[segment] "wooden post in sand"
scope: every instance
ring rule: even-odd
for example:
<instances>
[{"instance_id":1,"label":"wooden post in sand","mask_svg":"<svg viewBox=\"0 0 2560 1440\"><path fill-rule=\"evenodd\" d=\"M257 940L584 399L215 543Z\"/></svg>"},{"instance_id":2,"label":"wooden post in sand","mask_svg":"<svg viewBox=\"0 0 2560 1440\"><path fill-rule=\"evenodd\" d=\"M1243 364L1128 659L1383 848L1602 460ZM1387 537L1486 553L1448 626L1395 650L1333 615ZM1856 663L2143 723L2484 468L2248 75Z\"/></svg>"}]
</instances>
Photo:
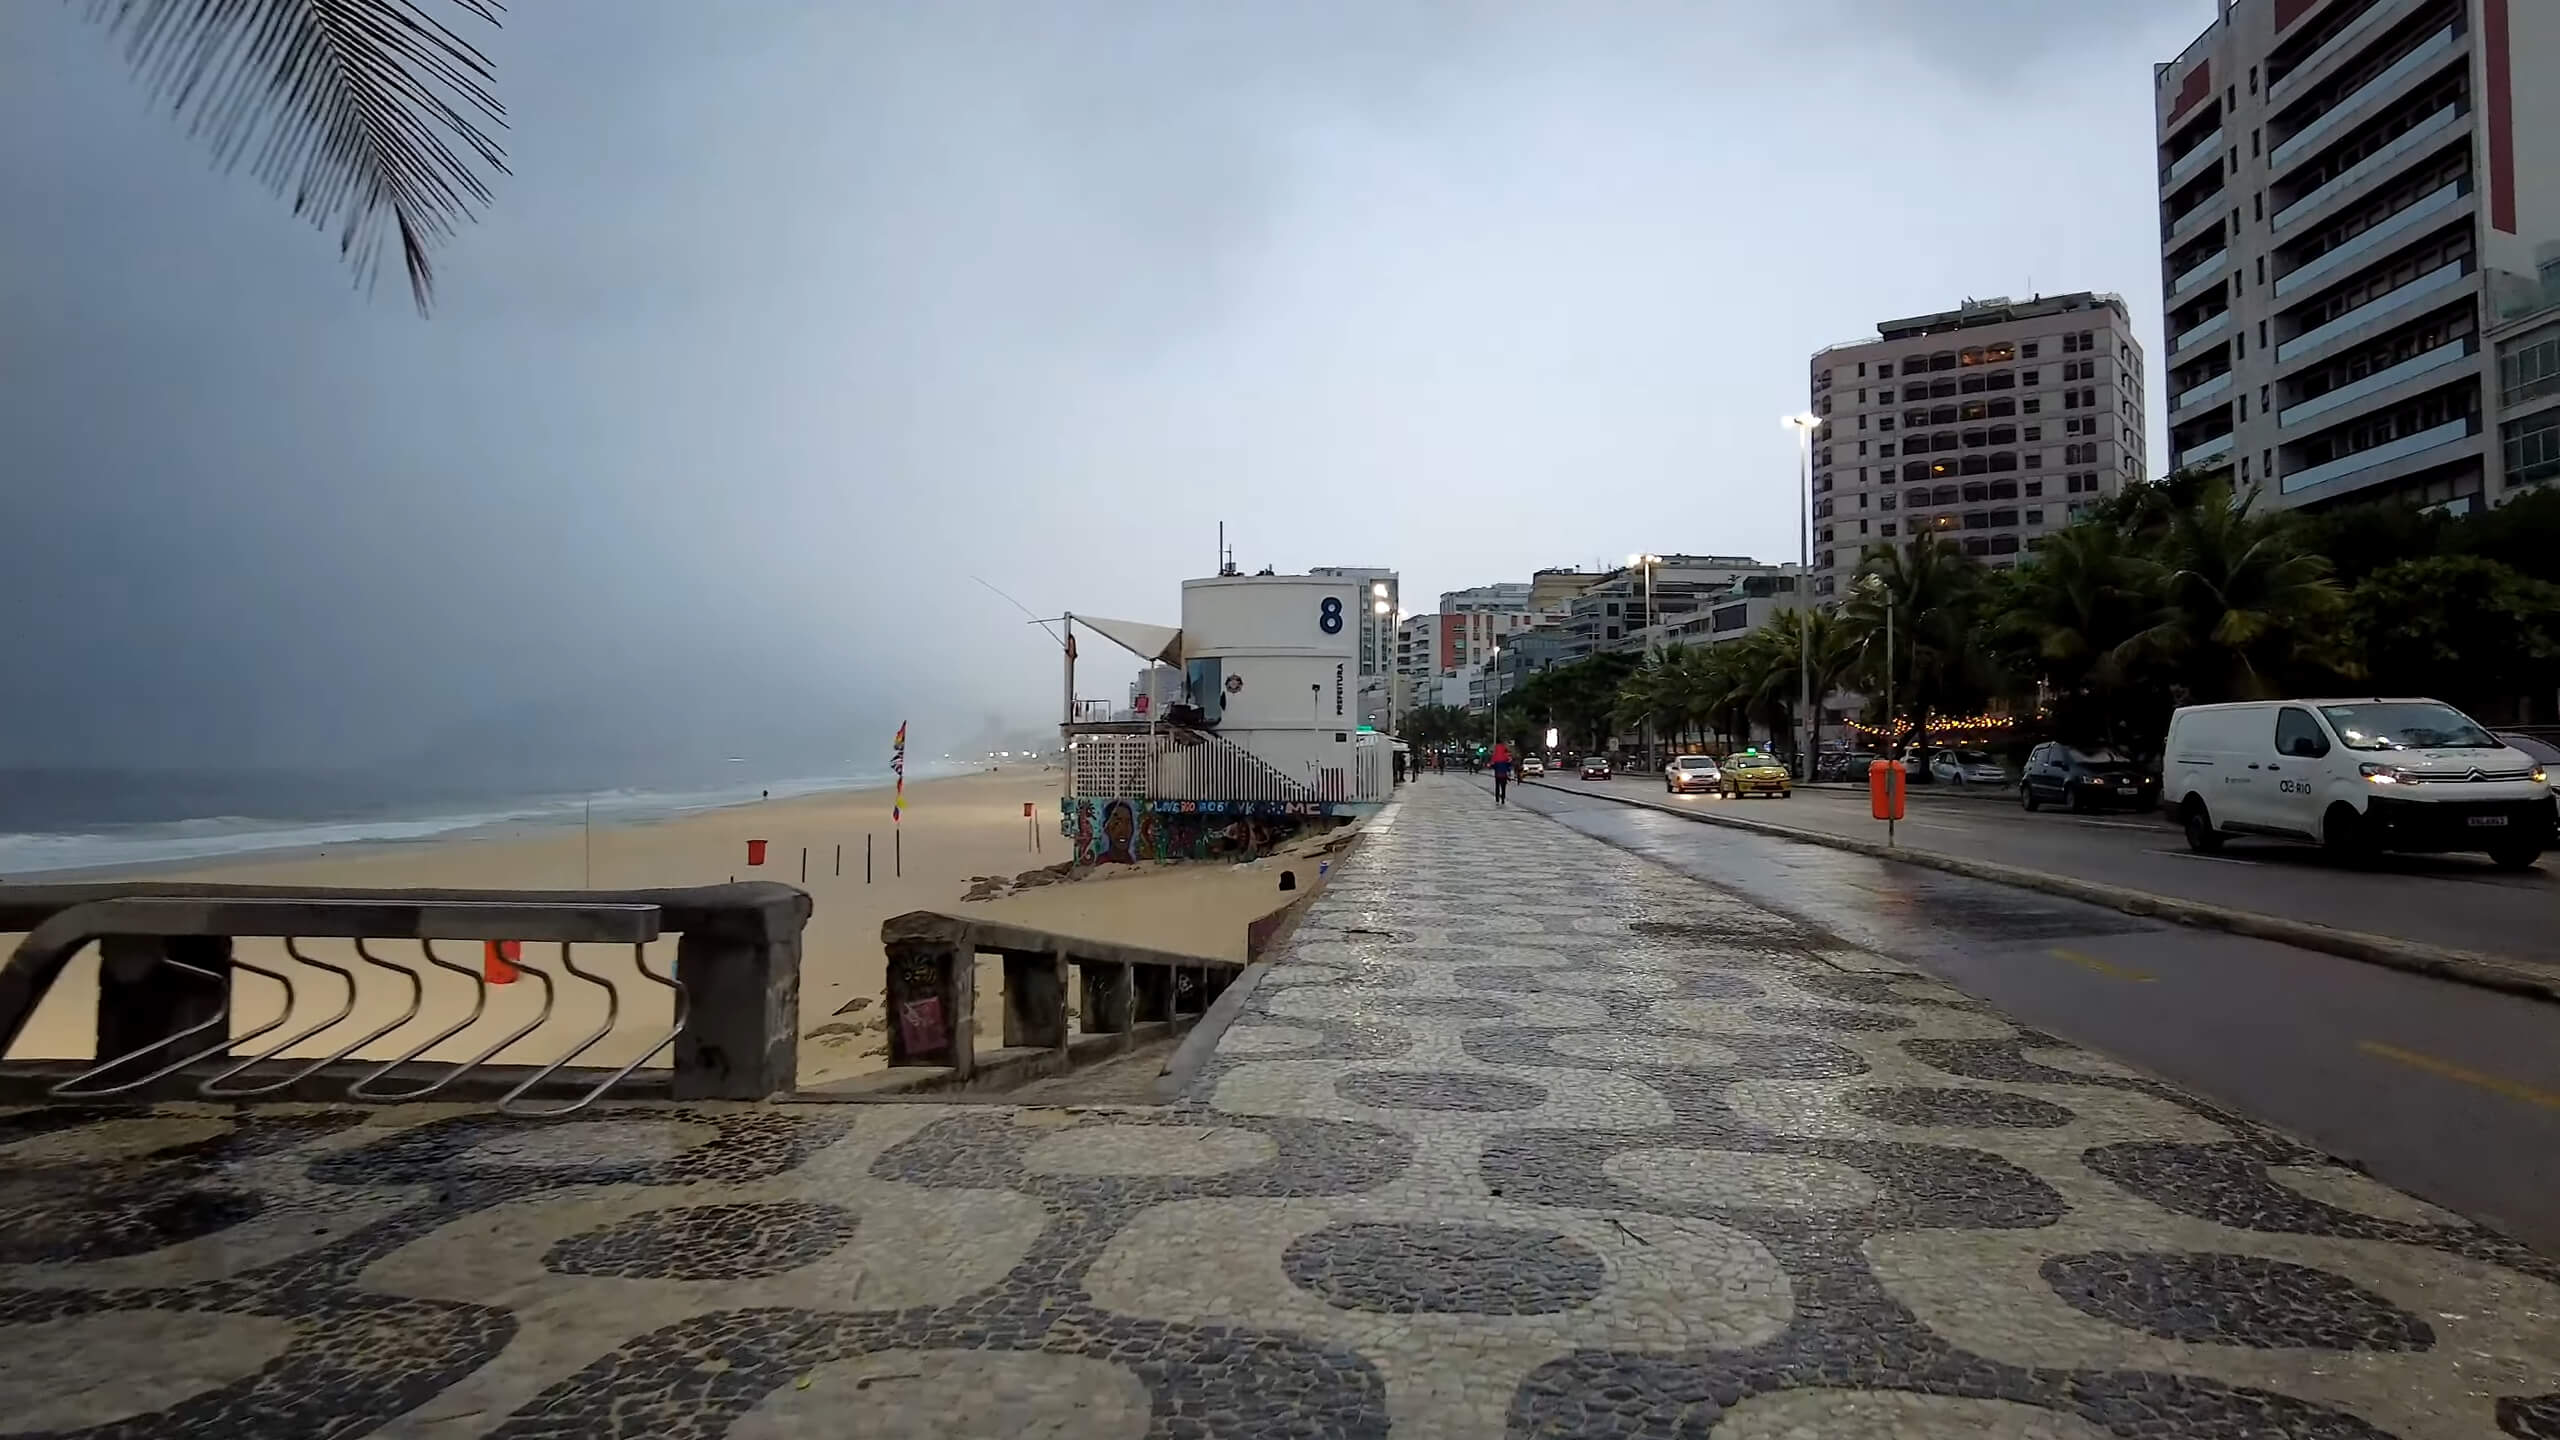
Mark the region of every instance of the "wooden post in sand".
<instances>
[{"instance_id":1,"label":"wooden post in sand","mask_svg":"<svg viewBox=\"0 0 2560 1440\"><path fill-rule=\"evenodd\" d=\"M865 842L865 881L866 885L873 883L873 837L870 833L866 833Z\"/></svg>"},{"instance_id":2,"label":"wooden post in sand","mask_svg":"<svg viewBox=\"0 0 2560 1440\"><path fill-rule=\"evenodd\" d=\"M840 879L843 869L843 846L839 842L835 847L834 856L834 875Z\"/></svg>"},{"instance_id":3,"label":"wooden post in sand","mask_svg":"<svg viewBox=\"0 0 2560 1440\"><path fill-rule=\"evenodd\" d=\"M807 847L803 846L800 852L800 883L805 884L807 880L808 858L808 852Z\"/></svg>"}]
</instances>

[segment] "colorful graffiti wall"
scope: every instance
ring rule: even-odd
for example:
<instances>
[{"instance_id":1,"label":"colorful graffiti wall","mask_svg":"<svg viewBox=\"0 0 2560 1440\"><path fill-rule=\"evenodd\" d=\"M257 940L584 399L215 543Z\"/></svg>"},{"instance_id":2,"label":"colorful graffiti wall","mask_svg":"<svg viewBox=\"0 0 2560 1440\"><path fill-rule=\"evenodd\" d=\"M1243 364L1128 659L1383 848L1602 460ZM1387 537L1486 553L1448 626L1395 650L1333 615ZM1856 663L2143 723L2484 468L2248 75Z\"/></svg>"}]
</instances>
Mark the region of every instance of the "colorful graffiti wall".
<instances>
[{"instance_id":1,"label":"colorful graffiti wall","mask_svg":"<svg viewBox=\"0 0 2560 1440\"><path fill-rule=\"evenodd\" d=\"M1161 860L1241 859L1259 855L1296 834L1306 820L1298 816L1231 813L1213 806L1176 810L1150 807L1146 801L1117 797L1066 797L1062 802L1061 834L1070 842L1074 858L1081 863L1132 863Z\"/></svg>"}]
</instances>

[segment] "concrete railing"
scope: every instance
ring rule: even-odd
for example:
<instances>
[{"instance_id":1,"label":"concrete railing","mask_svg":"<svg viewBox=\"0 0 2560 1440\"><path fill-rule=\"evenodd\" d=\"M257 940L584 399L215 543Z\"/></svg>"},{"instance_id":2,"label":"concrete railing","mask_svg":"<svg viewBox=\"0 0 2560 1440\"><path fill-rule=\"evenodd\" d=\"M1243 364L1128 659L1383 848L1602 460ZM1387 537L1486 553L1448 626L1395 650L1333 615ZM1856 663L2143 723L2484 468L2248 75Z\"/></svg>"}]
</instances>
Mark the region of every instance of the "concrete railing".
<instances>
[{"instance_id":1,"label":"concrete railing","mask_svg":"<svg viewBox=\"0 0 2560 1440\"><path fill-rule=\"evenodd\" d=\"M0 971L0 1057L0 1100L493 1099L514 1114L565 1114L611 1091L680 1099L761 1099L794 1086L801 935L812 909L808 895L780 884L751 883L689 889L609 892L359 890L207 885L97 884L0 888L0 931L26 934ZM31 1024L52 996L53 1028L86 1032L85 1057L25 1057ZM54 996L76 956L93 944L99 949L94 1004L65 1017L78 995ZM261 1024L243 1019L236 1004L244 974L282 988L282 1006ZM653 970L645 949L668 932L679 936L671 963ZM264 961L242 953L241 941L277 942L285 959ZM347 941L346 964L305 943ZM643 1069L671 1049L667 1066Z\"/></svg>"},{"instance_id":2,"label":"concrete railing","mask_svg":"<svg viewBox=\"0 0 2560 1440\"><path fill-rule=\"evenodd\" d=\"M881 934L887 960L885 998L892 1084L932 1071L954 1082L970 1082L999 1061L1032 1075L1175 1033L1197 1018L1245 967L1242 962L1166 952L918 910L884 922ZM1001 1052L983 1057L977 1052L977 959L984 954L1001 957Z\"/></svg>"}]
</instances>

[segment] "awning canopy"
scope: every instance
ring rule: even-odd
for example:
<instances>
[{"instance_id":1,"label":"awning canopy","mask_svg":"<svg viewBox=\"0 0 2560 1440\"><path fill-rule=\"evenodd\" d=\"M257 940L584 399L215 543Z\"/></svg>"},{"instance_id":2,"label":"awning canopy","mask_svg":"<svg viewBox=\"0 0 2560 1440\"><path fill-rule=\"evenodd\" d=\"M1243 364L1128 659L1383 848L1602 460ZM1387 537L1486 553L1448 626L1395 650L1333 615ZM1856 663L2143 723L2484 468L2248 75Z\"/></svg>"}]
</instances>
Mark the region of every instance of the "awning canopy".
<instances>
[{"instance_id":1,"label":"awning canopy","mask_svg":"<svg viewBox=\"0 0 2560 1440\"><path fill-rule=\"evenodd\" d=\"M1182 631L1178 628L1132 621L1073 614L1071 619L1074 624L1089 628L1147 661L1180 666L1182 662Z\"/></svg>"}]
</instances>

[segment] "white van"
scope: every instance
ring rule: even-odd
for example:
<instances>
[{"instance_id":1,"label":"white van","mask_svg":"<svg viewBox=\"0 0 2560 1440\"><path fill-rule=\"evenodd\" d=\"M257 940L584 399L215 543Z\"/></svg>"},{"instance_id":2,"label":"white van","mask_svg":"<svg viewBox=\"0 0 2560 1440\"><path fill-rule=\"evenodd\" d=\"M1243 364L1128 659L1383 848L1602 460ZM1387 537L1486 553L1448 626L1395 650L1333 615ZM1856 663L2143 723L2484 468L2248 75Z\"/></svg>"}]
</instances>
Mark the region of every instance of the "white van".
<instances>
[{"instance_id":1,"label":"white van","mask_svg":"<svg viewBox=\"0 0 2560 1440\"><path fill-rule=\"evenodd\" d=\"M2228 834L2313 841L2346 853L2382 850L2486 852L2502 869L2529 868L2554 841L2555 809L2543 768L2452 707L2430 699L2370 698L2249 702L2180 708L2172 715L2163 760L2162 804L2180 819L2190 848L2203 854L2219 850Z\"/></svg>"}]
</instances>

